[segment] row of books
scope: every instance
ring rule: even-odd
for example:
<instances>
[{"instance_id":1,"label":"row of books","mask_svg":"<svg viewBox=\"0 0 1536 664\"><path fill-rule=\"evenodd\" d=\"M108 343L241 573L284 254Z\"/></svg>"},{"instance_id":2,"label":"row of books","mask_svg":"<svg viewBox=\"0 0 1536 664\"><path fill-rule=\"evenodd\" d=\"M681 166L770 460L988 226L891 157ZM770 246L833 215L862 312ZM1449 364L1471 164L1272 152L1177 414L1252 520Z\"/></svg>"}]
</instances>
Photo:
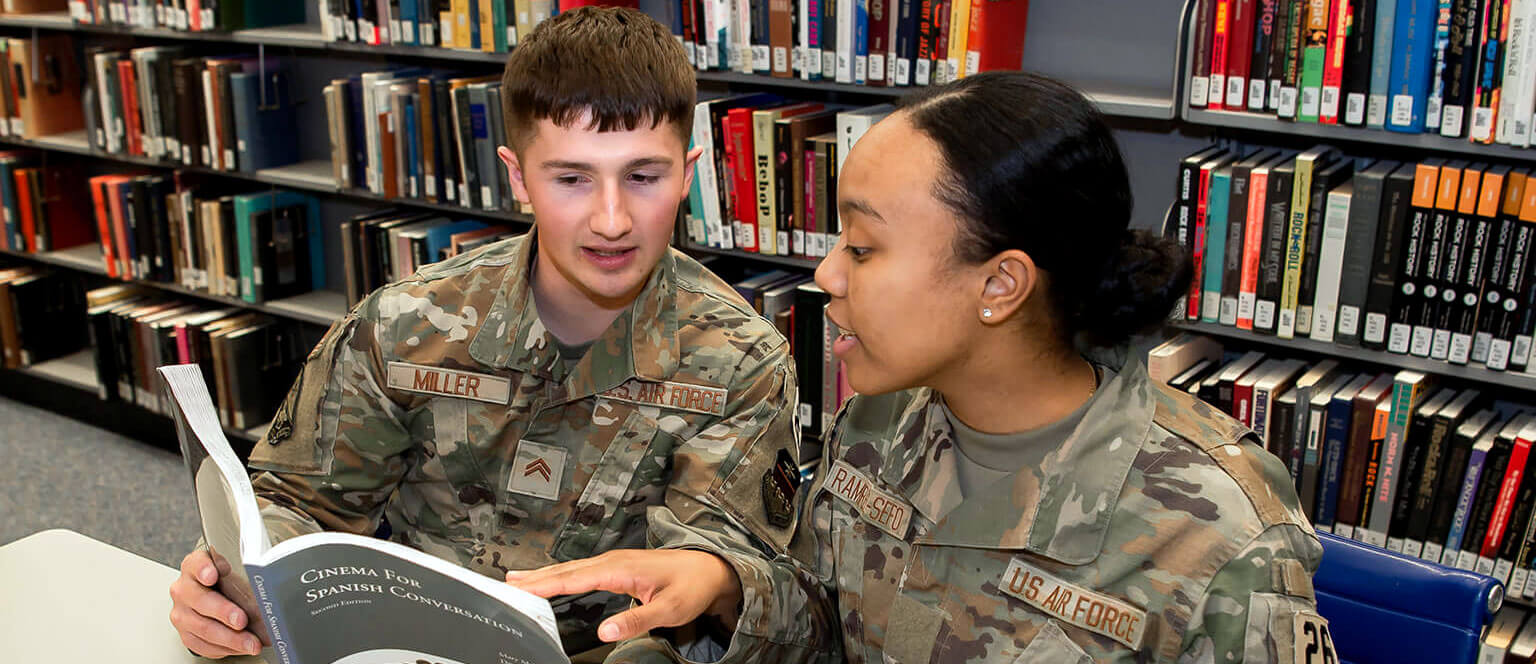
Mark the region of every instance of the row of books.
<instances>
[{"instance_id":1,"label":"row of books","mask_svg":"<svg viewBox=\"0 0 1536 664\"><path fill-rule=\"evenodd\" d=\"M1499 578L1514 597L1536 594L1531 572L1536 558L1536 472L1536 463L1528 464L1532 442L1536 440L1536 421L1521 404L1496 403L1492 395L1475 388L1443 384L1436 376L1414 371L1381 372L1328 359L1316 362L1269 355L1263 352L1227 353L1210 338L1182 334L1150 352L1149 365L1160 364L1155 377L1198 397L1250 427L1269 450L1289 468L1305 513L1318 530L1354 539L1406 555Z\"/></svg>"},{"instance_id":2,"label":"row of books","mask_svg":"<svg viewBox=\"0 0 1536 664\"><path fill-rule=\"evenodd\" d=\"M1271 114L1282 120L1360 126L1409 133L1433 133L1480 142L1529 147L1536 104L1536 40L1532 34L1536 5L1518 0L1198 0L1189 86L1191 107Z\"/></svg>"},{"instance_id":3,"label":"row of books","mask_svg":"<svg viewBox=\"0 0 1536 664\"><path fill-rule=\"evenodd\" d=\"M248 430L270 420L297 374L304 358L317 339L305 336L301 325L236 308L215 309L167 297L135 284L118 284L85 292L86 313L101 399L138 405L158 413L168 413L153 369L162 365L193 363L201 367L224 426Z\"/></svg>"},{"instance_id":4,"label":"row of books","mask_svg":"<svg viewBox=\"0 0 1536 664\"><path fill-rule=\"evenodd\" d=\"M29 266L15 267L0 268L0 346L3 350L3 363L6 368L27 367L78 351L86 345L84 300L78 285L54 271Z\"/></svg>"},{"instance_id":5,"label":"row of books","mask_svg":"<svg viewBox=\"0 0 1536 664\"><path fill-rule=\"evenodd\" d=\"M1498 612L1483 633L1476 661L1480 664L1531 664L1536 658L1536 620L1530 620L1531 610L1506 603Z\"/></svg>"},{"instance_id":6,"label":"row of books","mask_svg":"<svg viewBox=\"0 0 1536 664\"><path fill-rule=\"evenodd\" d=\"M703 147L690 193L684 232L692 243L701 246L783 256L824 257L840 231L836 211L836 179L839 168L852 145L873 125L892 111L890 104L861 108L835 108L816 102L791 102L765 92L708 99L697 104L694 117L692 147Z\"/></svg>"},{"instance_id":7,"label":"row of books","mask_svg":"<svg viewBox=\"0 0 1536 664\"><path fill-rule=\"evenodd\" d=\"M91 177L88 183L104 268L109 277L168 283L214 295L238 298L253 304L290 297L326 287L323 229L318 199L310 195L287 190L233 191L191 181L191 176L178 172L171 174L122 173Z\"/></svg>"},{"instance_id":8,"label":"row of books","mask_svg":"<svg viewBox=\"0 0 1536 664\"><path fill-rule=\"evenodd\" d=\"M80 128L84 125L80 97L80 78L74 55L67 38L52 37L38 40L8 38L0 39L0 136L12 136L30 139Z\"/></svg>"},{"instance_id":9,"label":"row of books","mask_svg":"<svg viewBox=\"0 0 1536 664\"><path fill-rule=\"evenodd\" d=\"M798 413L802 428L802 461L814 460L820 453L818 442L829 429L839 408L854 393L844 377L842 364L830 350L838 332L825 318L824 309L830 298L804 272L772 270L739 275L730 280L735 290L789 340L799 383ZM711 264L712 269L728 270L728 266Z\"/></svg>"},{"instance_id":10,"label":"row of books","mask_svg":"<svg viewBox=\"0 0 1536 664\"><path fill-rule=\"evenodd\" d=\"M500 82L497 76L461 77L423 69L409 68L370 72L332 81L324 90L333 172L337 182L345 186L364 188L378 195L449 203L472 209L530 212L512 194L506 169L495 150L506 143Z\"/></svg>"},{"instance_id":11,"label":"row of books","mask_svg":"<svg viewBox=\"0 0 1536 664\"><path fill-rule=\"evenodd\" d=\"M59 250L92 242L94 238L86 209L79 194L84 182L82 176L73 168L58 165L42 166L43 159L31 150L0 151L0 210L4 228L0 235L0 249L27 253Z\"/></svg>"},{"instance_id":12,"label":"row of books","mask_svg":"<svg viewBox=\"0 0 1536 664\"><path fill-rule=\"evenodd\" d=\"M422 266L457 255L522 232L502 225L489 225L479 220L457 220L431 213L391 209L386 209L355 216L341 223L342 258L349 307L380 286L406 278Z\"/></svg>"},{"instance_id":13,"label":"row of books","mask_svg":"<svg viewBox=\"0 0 1536 664\"><path fill-rule=\"evenodd\" d=\"M1189 294L1174 315L1287 338L1296 337L1505 370L1530 370L1531 340L1536 324L1536 269L1530 245L1536 231L1536 191L1526 169L1434 158L1415 163L1351 159L1332 147L1318 146L1298 154L1272 149L1208 148L1181 161L1178 177L1178 198L1167 230L1189 249L1195 274Z\"/></svg>"},{"instance_id":14,"label":"row of books","mask_svg":"<svg viewBox=\"0 0 1536 664\"><path fill-rule=\"evenodd\" d=\"M228 171L254 171L299 161L299 143L294 104L288 88L288 75L276 59L260 60L253 56L187 57L180 46L158 46L121 50L99 47L88 48L87 86L80 102L84 109L83 123L94 149ZM54 49L70 49L68 36L50 37ZM55 127L57 132L71 127Z\"/></svg>"},{"instance_id":15,"label":"row of books","mask_svg":"<svg viewBox=\"0 0 1536 664\"><path fill-rule=\"evenodd\" d=\"M319 0L323 38L332 41L359 42L374 45L390 44L440 47L503 53L518 42L518 35L528 35L534 26L564 9L594 3L546 0Z\"/></svg>"},{"instance_id":16,"label":"row of books","mask_svg":"<svg viewBox=\"0 0 1536 664\"><path fill-rule=\"evenodd\" d=\"M298 0L273 1L269 0L28 0L43 11L67 11L74 23L85 25L112 25L143 28L160 28L185 31L231 31L305 22L305 2Z\"/></svg>"},{"instance_id":17,"label":"row of books","mask_svg":"<svg viewBox=\"0 0 1536 664\"><path fill-rule=\"evenodd\" d=\"M637 2L576 0L320 0L324 36L332 40L436 46L503 53L543 20L575 7L591 4L622 5L638 8L667 25L683 44L690 62L701 70L721 70L876 86L939 84L982 71L1019 69L1021 65L1028 9L1028 0L641 0Z\"/></svg>"}]
</instances>

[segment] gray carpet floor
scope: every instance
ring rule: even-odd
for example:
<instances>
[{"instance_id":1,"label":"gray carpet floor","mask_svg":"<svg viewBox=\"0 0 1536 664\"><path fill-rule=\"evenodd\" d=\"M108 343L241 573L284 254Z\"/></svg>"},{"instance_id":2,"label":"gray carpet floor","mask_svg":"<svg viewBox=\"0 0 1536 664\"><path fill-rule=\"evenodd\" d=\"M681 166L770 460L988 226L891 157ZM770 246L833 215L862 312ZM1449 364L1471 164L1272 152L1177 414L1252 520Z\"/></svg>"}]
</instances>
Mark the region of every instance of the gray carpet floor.
<instances>
[{"instance_id":1,"label":"gray carpet floor","mask_svg":"<svg viewBox=\"0 0 1536 664\"><path fill-rule=\"evenodd\" d=\"M179 455L27 405L0 397L0 546L47 528L67 528L174 567L197 540L199 527L188 479Z\"/></svg>"}]
</instances>

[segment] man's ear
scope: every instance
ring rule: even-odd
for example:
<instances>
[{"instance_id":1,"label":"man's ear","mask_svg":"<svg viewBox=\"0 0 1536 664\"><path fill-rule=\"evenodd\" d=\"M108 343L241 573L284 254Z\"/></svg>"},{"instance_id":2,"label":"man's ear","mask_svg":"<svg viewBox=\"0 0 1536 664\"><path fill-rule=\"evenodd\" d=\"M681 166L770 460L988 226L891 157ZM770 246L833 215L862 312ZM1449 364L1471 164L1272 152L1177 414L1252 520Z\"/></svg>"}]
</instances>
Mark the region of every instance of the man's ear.
<instances>
[{"instance_id":1,"label":"man's ear","mask_svg":"<svg viewBox=\"0 0 1536 664\"><path fill-rule=\"evenodd\" d=\"M684 175L683 190L685 194L691 189L691 184L696 174L696 169L697 163L702 154L702 147L695 147L686 153L684 165Z\"/></svg>"},{"instance_id":2,"label":"man's ear","mask_svg":"<svg viewBox=\"0 0 1536 664\"><path fill-rule=\"evenodd\" d=\"M518 156L509 148L505 146L499 146L496 153L506 167L508 172L509 182L515 197L521 203L528 204L530 199L525 183Z\"/></svg>"}]
</instances>

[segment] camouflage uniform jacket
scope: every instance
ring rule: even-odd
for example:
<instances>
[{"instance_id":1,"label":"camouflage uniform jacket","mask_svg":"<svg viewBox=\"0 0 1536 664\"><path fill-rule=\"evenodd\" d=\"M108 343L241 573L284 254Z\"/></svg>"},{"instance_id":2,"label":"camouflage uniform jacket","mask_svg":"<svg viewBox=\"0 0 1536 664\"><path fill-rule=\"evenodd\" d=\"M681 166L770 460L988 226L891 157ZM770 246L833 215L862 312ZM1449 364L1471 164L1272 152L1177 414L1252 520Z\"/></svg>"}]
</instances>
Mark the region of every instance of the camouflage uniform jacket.
<instances>
[{"instance_id":1,"label":"camouflage uniform jacket","mask_svg":"<svg viewBox=\"0 0 1536 664\"><path fill-rule=\"evenodd\" d=\"M528 278L535 242L531 233L422 269L410 279L378 289L335 325L311 354L271 428L252 454L253 482L274 540L326 529L372 535L386 516L395 540L500 580L508 569L528 569L621 548L688 546L714 551L742 570L765 568L773 551L784 549L792 532L792 495L770 502L764 483L781 456L794 463L796 385L785 339L726 284L682 253L666 254L635 302L599 337L569 375L535 309ZM629 598L599 593L553 601L566 648L574 653L596 645L595 628L601 618L627 606ZM648 518L661 524L648 543Z\"/></svg>"},{"instance_id":2,"label":"camouflage uniform jacket","mask_svg":"<svg viewBox=\"0 0 1536 664\"><path fill-rule=\"evenodd\" d=\"M1309 648L1331 648L1324 620L1317 616L1311 582L1322 548L1304 516L1283 465L1261 448L1248 428L1187 395L1150 382L1141 361L1118 357L1119 374L1103 385L1081 424L1039 467L1025 468L964 499L958 494L952 432L938 394L927 389L853 398L841 413L813 484L808 486L792 553L810 568L792 572L783 558L776 567L781 592L820 598L794 627L833 661L871 664L925 662L1302 662Z\"/></svg>"}]
</instances>

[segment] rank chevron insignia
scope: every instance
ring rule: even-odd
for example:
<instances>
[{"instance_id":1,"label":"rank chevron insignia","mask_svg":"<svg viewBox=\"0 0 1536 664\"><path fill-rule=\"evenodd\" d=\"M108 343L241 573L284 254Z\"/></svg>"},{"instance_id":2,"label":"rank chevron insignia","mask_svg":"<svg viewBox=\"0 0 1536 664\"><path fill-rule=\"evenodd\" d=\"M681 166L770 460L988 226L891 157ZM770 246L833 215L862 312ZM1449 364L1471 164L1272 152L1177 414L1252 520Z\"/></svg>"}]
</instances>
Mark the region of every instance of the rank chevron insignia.
<instances>
[{"instance_id":1,"label":"rank chevron insignia","mask_svg":"<svg viewBox=\"0 0 1536 664\"><path fill-rule=\"evenodd\" d=\"M525 466L524 477L530 476L536 473L542 475L545 481L549 480L551 476L551 468L543 458L536 458Z\"/></svg>"}]
</instances>

